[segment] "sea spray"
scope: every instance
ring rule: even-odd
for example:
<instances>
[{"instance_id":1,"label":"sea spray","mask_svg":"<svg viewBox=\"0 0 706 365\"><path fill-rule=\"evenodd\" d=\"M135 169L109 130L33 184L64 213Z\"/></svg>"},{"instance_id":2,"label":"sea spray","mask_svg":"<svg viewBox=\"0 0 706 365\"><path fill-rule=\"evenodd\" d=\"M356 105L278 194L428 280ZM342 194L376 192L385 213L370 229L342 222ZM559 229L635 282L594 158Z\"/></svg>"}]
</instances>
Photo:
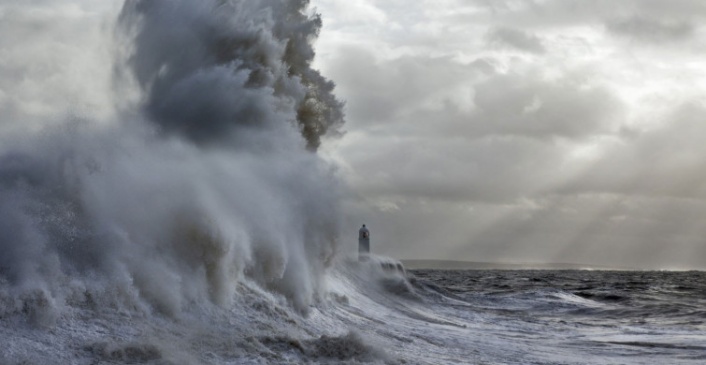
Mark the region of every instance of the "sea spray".
<instances>
[{"instance_id":1,"label":"sea spray","mask_svg":"<svg viewBox=\"0 0 706 365\"><path fill-rule=\"evenodd\" d=\"M108 44L115 44L113 63L101 65L112 69L111 89L103 96L118 106L112 117L94 121L89 114L76 117L56 115L40 129L23 126L23 110L3 115L3 124L18 124L11 134L3 135L0 149L0 273L12 288L33 298L43 297L47 307L58 307L68 297L98 289L115 304L176 315L188 304L206 300L224 306L231 302L237 280L249 280L284 296L302 313L321 290L321 276L337 250L335 241L338 231L338 187L330 167L314 154L324 133L334 133L343 122L342 105L332 94L333 84L310 67L314 53L311 45L321 27L319 16L308 11L308 1L176 1L126 1ZM40 78L28 71L25 78Z\"/></svg>"},{"instance_id":2,"label":"sea spray","mask_svg":"<svg viewBox=\"0 0 706 365\"><path fill-rule=\"evenodd\" d=\"M243 146L252 150L253 138L262 139L259 143L269 142L270 147L284 143L289 138L272 135L294 122L310 149L318 148L322 134L343 124L342 104L332 95L333 85L310 66L314 56L312 42L318 35L322 20L315 14L307 15L308 0L283 1L279 0L244 1L126 1L119 23L123 35L132 39L133 51L127 55L127 62L145 94L145 109L153 122L163 131L177 134L201 145L221 143L233 147ZM266 136L252 136L263 132Z\"/></svg>"}]
</instances>

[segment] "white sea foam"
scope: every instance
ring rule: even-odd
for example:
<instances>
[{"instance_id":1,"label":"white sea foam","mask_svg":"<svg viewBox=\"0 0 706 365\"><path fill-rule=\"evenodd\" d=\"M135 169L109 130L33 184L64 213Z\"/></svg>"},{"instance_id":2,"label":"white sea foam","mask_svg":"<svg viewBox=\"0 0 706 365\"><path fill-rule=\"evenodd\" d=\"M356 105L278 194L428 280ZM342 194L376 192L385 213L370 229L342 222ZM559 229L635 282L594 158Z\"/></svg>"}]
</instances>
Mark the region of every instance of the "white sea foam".
<instances>
[{"instance_id":1,"label":"white sea foam","mask_svg":"<svg viewBox=\"0 0 706 365\"><path fill-rule=\"evenodd\" d=\"M553 316L612 314L616 306L558 289L492 292L493 273L484 292L474 293L468 284L449 286L409 276L398 261L373 255L362 260L341 256L337 243L339 187L330 166L315 154L322 135L335 132L342 122L341 103L332 95L333 85L309 66L314 56L312 45L321 23L304 0L133 0L122 2L65 1L0 4L0 42L5 57L0 60L0 326L0 364L74 364L119 363L174 364L386 363L390 364L531 363L583 364L589 352L593 363L643 363L653 355L663 358L681 350L687 354L668 363L703 363L702 333L656 326L611 327L605 324L562 323ZM444 281L455 276L442 274L434 279ZM681 346L674 338L689 340Z\"/></svg>"}]
</instances>

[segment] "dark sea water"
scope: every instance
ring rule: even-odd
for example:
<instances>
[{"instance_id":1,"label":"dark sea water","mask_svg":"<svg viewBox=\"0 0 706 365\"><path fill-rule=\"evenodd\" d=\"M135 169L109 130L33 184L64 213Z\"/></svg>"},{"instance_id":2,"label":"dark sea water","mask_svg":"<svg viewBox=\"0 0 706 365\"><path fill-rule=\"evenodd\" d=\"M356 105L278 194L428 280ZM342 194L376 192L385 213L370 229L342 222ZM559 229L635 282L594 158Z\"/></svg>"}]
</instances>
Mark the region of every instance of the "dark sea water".
<instances>
[{"instance_id":1,"label":"dark sea water","mask_svg":"<svg viewBox=\"0 0 706 365\"><path fill-rule=\"evenodd\" d=\"M87 279L83 284L72 281L61 283L56 294L36 287L17 287L0 277L0 364L148 364L159 365L206 364L471 364L483 365L514 364L706 364L706 274L699 272L527 271L483 270L414 270L405 272L401 265L392 259L373 257L363 262L350 259L336 262L321 280L324 289L304 314L288 299L266 289L246 277L232 283L234 290L230 303L216 306L206 299L185 304L179 312L167 312L138 297L130 297L123 289Z\"/></svg>"},{"instance_id":2,"label":"dark sea water","mask_svg":"<svg viewBox=\"0 0 706 365\"><path fill-rule=\"evenodd\" d=\"M351 196L330 160L314 153L324 138L343 132L344 104L333 94L335 85L314 69L314 41L322 29L322 19L307 1L236 0L121 0L96 12L79 4L100 2L52 1L15 1L2 28L9 48L1 53L0 70L23 81L1 92L22 101L0 110L0 120L8 132L0 134L0 365L45 365L148 364L152 365L293 364L706 364L706 276L699 272L487 271L406 271L397 260L377 256L349 257L340 231L346 198ZM4 65L6 52L14 61Z\"/></svg>"},{"instance_id":3,"label":"dark sea water","mask_svg":"<svg viewBox=\"0 0 706 365\"><path fill-rule=\"evenodd\" d=\"M121 0L100 10L78 4L100 2L52 1L15 1L2 25L9 49L0 53L0 70L23 81L1 92L22 101L0 109L0 120L8 133L0 133L0 365L131 364L169 365L302 364L706 364L706 290L704 273L555 271L406 271L397 260L377 256L349 257L340 231L346 198L351 196L330 160L314 153L324 139L343 132L344 104L334 94L334 84L314 68L314 42L322 29L322 19L307 1L237 0ZM4 65L6 52L15 61Z\"/></svg>"},{"instance_id":4,"label":"dark sea water","mask_svg":"<svg viewBox=\"0 0 706 365\"><path fill-rule=\"evenodd\" d=\"M514 358L496 357L498 363L667 364L687 363L692 364L706 364L706 272L620 271L553 271L531 270L510 271L490 270L414 270L412 282L427 301L437 303L438 311L452 317L463 317L466 311L469 327L480 326L488 343L478 347L492 353L497 352L497 346L507 346L507 352L517 354Z\"/></svg>"}]
</instances>

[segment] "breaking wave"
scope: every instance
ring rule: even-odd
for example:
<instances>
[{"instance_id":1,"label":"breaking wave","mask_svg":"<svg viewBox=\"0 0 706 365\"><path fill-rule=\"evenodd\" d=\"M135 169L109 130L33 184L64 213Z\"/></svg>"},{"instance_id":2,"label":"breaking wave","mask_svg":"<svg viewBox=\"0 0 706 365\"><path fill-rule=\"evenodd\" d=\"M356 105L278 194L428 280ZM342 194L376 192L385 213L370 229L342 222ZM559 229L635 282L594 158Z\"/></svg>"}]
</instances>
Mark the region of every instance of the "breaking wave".
<instances>
[{"instance_id":1,"label":"breaking wave","mask_svg":"<svg viewBox=\"0 0 706 365\"><path fill-rule=\"evenodd\" d=\"M0 2L0 313L0 364L361 364L487 364L704 363L704 273L635 273L563 271L416 271L410 276L400 262L374 255L351 258L338 245L341 189L333 168L315 153L325 135L335 135L343 123L342 105L332 93L334 86L310 66L321 21L305 0L128 0L124 2L70 0L60 1Z\"/></svg>"},{"instance_id":2,"label":"breaking wave","mask_svg":"<svg viewBox=\"0 0 706 365\"><path fill-rule=\"evenodd\" d=\"M342 105L332 93L334 85L310 66L314 56L312 45L321 27L320 17L308 8L308 1L128 0L100 43L112 50L110 63L93 66L110 69L104 100L115 109L95 117L57 110L49 122L37 124L35 115L19 106L0 109L3 127L12 126L0 139L0 275L11 292L3 298L25 298L2 309L36 312L37 322L48 323L76 296L102 294L91 301L107 301L111 305L175 315L194 303L207 302L226 307L232 303L237 281L248 280L287 299L302 314L321 293L323 272L337 253L339 187L331 167L314 153L323 134L335 134L343 121ZM26 68L24 77L40 83L42 75ZM149 347L138 356L158 356ZM123 353L136 351L102 349L98 352ZM52 63L51 53L41 55ZM42 90L48 94L62 90Z\"/></svg>"}]
</instances>

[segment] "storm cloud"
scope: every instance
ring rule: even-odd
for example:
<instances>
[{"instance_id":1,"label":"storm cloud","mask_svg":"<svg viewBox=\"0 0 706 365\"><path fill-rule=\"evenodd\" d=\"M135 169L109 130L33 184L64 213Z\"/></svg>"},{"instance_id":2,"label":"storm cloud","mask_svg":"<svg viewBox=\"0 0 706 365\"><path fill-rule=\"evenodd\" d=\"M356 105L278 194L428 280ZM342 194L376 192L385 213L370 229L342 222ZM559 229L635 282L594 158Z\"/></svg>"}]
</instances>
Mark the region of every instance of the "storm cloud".
<instances>
[{"instance_id":1,"label":"storm cloud","mask_svg":"<svg viewBox=\"0 0 706 365\"><path fill-rule=\"evenodd\" d=\"M545 52L544 46L539 38L535 36L516 29L501 27L490 31L487 35L488 42L492 45L507 46L523 51L540 54Z\"/></svg>"},{"instance_id":2,"label":"storm cloud","mask_svg":"<svg viewBox=\"0 0 706 365\"><path fill-rule=\"evenodd\" d=\"M459 259L498 262L569 262L620 267L667 268L706 268L706 250L700 221L706 218L706 151L701 143L706 137L706 70L700 62L706 52L706 37L698 24L706 17L706 5L698 1L540 1L460 1L404 3L359 0L341 4L326 0L313 3L327 17L320 40L318 64L338 85L339 95L347 102L348 122L344 138L328 141L324 149L352 190L346 202L351 248L357 227L365 222L374 234L373 251L401 258Z\"/></svg>"},{"instance_id":3,"label":"storm cloud","mask_svg":"<svg viewBox=\"0 0 706 365\"><path fill-rule=\"evenodd\" d=\"M607 29L612 33L645 42L664 42L684 40L690 38L694 32L694 25L684 21L677 22L671 21L664 21L649 19L638 17L634 17L627 19L615 20L611 21L606 24Z\"/></svg>"}]
</instances>

